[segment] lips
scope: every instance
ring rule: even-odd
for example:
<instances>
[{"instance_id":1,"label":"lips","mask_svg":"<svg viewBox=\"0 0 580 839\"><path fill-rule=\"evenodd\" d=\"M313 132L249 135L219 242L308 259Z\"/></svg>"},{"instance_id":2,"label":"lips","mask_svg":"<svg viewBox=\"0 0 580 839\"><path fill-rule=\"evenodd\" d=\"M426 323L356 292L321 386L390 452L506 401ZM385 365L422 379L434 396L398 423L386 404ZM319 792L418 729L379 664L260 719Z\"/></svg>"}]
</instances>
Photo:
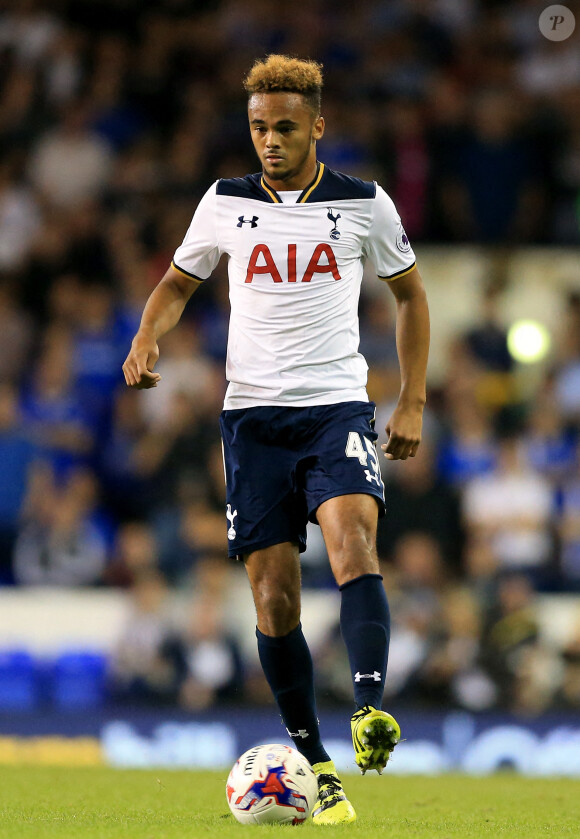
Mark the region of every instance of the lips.
<instances>
[{"instance_id":1,"label":"lips","mask_svg":"<svg viewBox=\"0 0 580 839\"><path fill-rule=\"evenodd\" d=\"M276 155L266 155L266 160L272 163L277 162L283 160L282 156Z\"/></svg>"}]
</instances>

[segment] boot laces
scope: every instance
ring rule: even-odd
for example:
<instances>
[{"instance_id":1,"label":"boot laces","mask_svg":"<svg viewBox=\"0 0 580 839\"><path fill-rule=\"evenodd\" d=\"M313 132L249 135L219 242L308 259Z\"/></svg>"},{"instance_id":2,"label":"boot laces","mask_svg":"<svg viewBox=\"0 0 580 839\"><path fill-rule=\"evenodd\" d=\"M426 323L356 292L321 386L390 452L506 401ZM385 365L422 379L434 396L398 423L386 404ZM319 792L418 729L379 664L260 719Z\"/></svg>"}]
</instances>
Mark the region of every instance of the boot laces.
<instances>
[{"instance_id":1,"label":"boot laces","mask_svg":"<svg viewBox=\"0 0 580 839\"><path fill-rule=\"evenodd\" d=\"M322 773L318 777L319 797L321 801L331 796L339 795L343 794L342 786L339 778L335 775Z\"/></svg>"}]
</instances>

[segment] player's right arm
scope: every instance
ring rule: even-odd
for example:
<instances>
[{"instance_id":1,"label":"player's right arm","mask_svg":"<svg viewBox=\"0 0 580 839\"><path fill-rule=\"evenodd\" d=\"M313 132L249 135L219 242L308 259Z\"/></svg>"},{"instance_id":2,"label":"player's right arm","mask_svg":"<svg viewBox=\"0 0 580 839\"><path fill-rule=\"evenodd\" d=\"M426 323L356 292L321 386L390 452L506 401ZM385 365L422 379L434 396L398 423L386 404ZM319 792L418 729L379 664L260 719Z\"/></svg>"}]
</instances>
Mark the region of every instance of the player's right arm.
<instances>
[{"instance_id":1,"label":"player's right arm","mask_svg":"<svg viewBox=\"0 0 580 839\"><path fill-rule=\"evenodd\" d=\"M139 389L148 389L156 386L162 377L153 371L159 357L158 339L177 324L189 299L202 282L211 275L222 253L218 243L216 225L216 185L206 192L199 204L183 242L176 252L170 267L150 296L145 306L140 326L123 367L126 382L128 386Z\"/></svg>"},{"instance_id":2,"label":"player's right arm","mask_svg":"<svg viewBox=\"0 0 580 839\"><path fill-rule=\"evenodd\" d=\"M199 286L200 282L186 276L171 266L151 294L145 306L139 329L132 342L130 351L123 365L123 371L127 385L137 389L148 389L156 386L162 377L153 371L159 357L158 339L173 328L177 324L190 297Z\"/></svg>"}]
</instances>

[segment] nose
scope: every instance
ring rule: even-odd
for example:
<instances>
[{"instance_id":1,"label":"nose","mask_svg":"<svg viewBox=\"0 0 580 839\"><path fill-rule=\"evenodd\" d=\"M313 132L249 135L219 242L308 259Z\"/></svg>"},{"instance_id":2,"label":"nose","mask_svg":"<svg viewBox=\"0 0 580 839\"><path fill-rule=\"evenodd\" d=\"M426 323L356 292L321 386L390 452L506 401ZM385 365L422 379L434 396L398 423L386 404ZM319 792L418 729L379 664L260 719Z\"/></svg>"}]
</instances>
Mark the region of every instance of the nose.
<instances>
[{"instance_id":1,"label":"nose","mask_svg":"<svg viewBox=\"0 0 580 839\"><path fill-rule=\"evenodd\" d=\"M268 132L266 136L266 147L270 149L279 148L279 143L274 133L275 132Z\"/></svg>"}]
</instances>

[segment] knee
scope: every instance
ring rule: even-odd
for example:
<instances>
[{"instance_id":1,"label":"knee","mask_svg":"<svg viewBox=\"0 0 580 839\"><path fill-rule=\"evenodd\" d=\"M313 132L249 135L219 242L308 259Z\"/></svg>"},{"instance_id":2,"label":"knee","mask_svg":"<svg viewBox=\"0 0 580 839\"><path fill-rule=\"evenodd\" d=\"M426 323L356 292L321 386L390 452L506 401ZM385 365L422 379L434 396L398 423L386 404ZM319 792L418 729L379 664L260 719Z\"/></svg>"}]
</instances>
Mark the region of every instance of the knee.
<instances>
[{"instance_id":1,"label":"knee","mask_svg":"<svg viewBox=\"0 0 580 839\"><path fill-rule=\"evenodd\" d=\"M339 586L361 575L380 572L376 548L376 541L374 535L361 525L357 527L356 523L343 532L340 539L329 552L332 569L336 580Z\"/></svg>"},{"instance_id":2,"label":"knee","mask_svg":"<svg viewBox=\"0 0 580 839\"><path fill-rule=\"evenodd\" d=\"M296 627L300 620L300 592L291 588L285 588L279 584L272 584L266 581L262 581L255 586L253 592L257 616L258 627L264 634L275 637L286 635Z\"/></svg>"}]
</instances>

